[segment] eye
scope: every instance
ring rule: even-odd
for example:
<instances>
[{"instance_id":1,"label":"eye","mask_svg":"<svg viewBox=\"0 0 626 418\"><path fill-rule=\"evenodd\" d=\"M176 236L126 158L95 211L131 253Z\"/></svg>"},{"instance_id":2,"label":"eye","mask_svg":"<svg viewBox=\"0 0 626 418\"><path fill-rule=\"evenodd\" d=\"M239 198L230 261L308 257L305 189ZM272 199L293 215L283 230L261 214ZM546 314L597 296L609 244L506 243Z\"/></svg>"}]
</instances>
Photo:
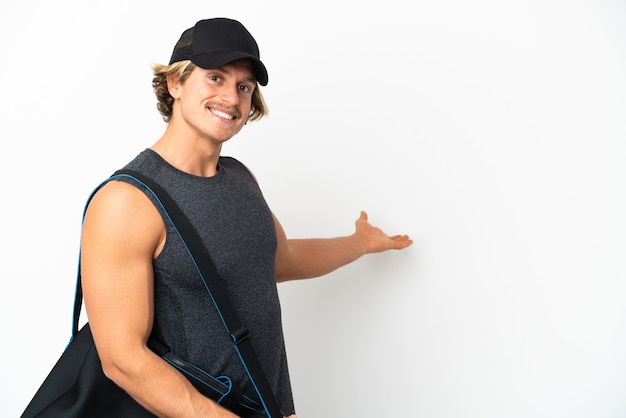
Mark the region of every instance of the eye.
<instances>
[{"instance_id":1,"label":"eye","mask_svg":"<svg viewBox=\"0 0 626 418\"><path fill-rule=\"evenodd\" d=\"M252 91L252 87L251 86L246 84L243 84L239 86L239 89L241 92L248 93Z\"/></svg>"},{"instance_id":2,"label":"eye","mask_svg":"<svg viewBox=\"0 0 626 418\"><path fill-rule=\"evenodd\" d=\"M217 83L221 81L221 77L219 75L211 74L213 75L209 75L208 78L211 81Z\"/></svg>"}]
</instances>

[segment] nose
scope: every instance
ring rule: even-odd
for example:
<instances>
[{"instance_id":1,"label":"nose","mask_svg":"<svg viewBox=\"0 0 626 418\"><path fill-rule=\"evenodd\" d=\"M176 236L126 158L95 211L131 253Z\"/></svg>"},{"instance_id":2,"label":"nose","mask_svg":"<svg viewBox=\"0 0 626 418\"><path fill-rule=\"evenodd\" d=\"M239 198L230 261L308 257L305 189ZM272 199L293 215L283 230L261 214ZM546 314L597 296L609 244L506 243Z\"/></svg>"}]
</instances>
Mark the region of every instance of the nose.
<instances>
[{"instance_id":1,"label":"nose","mask_svg":"<svg viewBox=\"0 0 626 418\"><path fill-rule=\"evenodd\" d=\"M228 83L223 85L220 92L220 96L223 101L232 105L235 105L239 103L239 94L238 87L236 83Z\"/></svg>"}]
</instances>

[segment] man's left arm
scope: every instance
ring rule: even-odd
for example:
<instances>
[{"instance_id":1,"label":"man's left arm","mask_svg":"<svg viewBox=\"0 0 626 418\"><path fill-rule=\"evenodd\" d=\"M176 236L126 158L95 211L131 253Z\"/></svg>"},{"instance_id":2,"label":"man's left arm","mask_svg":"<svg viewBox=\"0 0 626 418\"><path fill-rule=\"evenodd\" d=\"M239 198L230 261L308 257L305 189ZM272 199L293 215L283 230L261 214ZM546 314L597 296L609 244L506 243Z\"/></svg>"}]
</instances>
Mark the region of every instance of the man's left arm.
<instances>
[{"instance_id":1,"label":"man's left arm","mask_svg":"<svg viewBox=\"0 0 626 418\"><path fill-rule=\"evenodd\" d=\"M362 211L355 223L355 231L352 235L332 238L288 239L283 228L277 218L274 216L278 241L276 257L276 274L278 282L292 280L312 278L322 276L331 272L358 259L365 254L393 250L403 249L411 245L413 241L406 235L399 235L389 236L380 229L370 224L366 213Z\"/></svg>"}]
</instances>

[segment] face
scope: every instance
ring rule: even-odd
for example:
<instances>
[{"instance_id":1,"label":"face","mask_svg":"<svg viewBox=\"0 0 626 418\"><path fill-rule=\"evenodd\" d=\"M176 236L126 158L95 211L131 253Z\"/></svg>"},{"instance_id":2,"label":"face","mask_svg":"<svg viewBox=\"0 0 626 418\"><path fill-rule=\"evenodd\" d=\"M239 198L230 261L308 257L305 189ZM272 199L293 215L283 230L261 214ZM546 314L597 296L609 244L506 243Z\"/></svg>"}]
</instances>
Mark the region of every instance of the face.
<instances>
[{"instance_id":1,"label":"face","mask_svg":"<svg viewBox=\"0 0 626 418\"><path fill-rule=\"evenodd\" d=\"M218 69L206 70L199 67L194 68L190 75L184 83L176 81L168 83L170 93L175 100L172 119L169 123L175 123L180 129L217 143L225 142L239 132L246 122L251 106L253 92L256 85L253 68L249 60L239 60L227 64Z\"/></svg>"}]
</instances>

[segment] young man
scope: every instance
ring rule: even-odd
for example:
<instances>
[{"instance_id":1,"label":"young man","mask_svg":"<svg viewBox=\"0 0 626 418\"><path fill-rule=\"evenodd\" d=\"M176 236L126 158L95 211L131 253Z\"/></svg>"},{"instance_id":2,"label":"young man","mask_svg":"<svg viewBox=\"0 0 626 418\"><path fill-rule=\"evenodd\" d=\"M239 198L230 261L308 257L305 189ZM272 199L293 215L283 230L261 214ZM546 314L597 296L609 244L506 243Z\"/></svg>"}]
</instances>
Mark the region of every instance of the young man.
<instances>
[{"instance_id":1,"label":"young man","mask_svg":"<svg viewBox=\"0 0 626 418\"><path fill-rule=\"evenodd\" d=\"M379 229L370 225L364 212L357 220L355 233L350 236L325 239L288 239L283 229L268 207L252 174L236 159L220 156L222 144L237 134L247 121L260 119L267 111L257 84L265 86L268 81L266 68L260 60L257 44L248 31L237 21L220 18L200 21L181 35L168 66L155 65L153 85L158 101L158 109L168 124L163 136L126 166L155 180L177 201L196 228L213 259L240 317L249 330L253 345L284 416L295 416L284 346L276 282L322 276L369 253L405 248L413 242L406 235L389 237ZM216 376L227 375L242 385L244 393L256 399L254 390L206 292L176 233L143 187L128 181L109 181L93 197L85 216L82 234L82 276L85 304L94 338L105 374L151 412L160 417L236 417L232 413L200 394L180 372L147 348L147 339L153 332L180 357Z\"/></svg>"}]
</instances>

